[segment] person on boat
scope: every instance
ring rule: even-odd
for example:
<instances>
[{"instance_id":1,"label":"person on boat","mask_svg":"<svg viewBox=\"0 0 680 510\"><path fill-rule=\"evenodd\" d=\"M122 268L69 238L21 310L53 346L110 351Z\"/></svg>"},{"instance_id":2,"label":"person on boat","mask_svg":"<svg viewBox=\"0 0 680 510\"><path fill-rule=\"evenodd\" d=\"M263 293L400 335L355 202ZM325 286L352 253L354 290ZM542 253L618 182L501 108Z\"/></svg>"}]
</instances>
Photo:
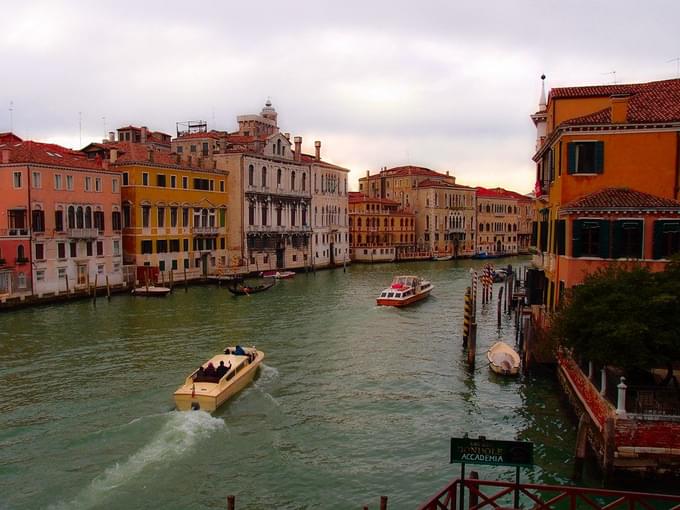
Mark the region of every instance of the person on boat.
<instances>
[{"instance_id":1,"label":"person on boat","mask_svg":"<svg viewBox=\"0 0 680 510\"><path fill-rule=\"evenodd\" d=\"M246 355L246 353L244 349L239 345L237 345L234 350L233 354L236 355L242 356Z\"/></svg>"},{"instance_id":2,"label":"person on boat","mask_svg":"<svg viewBox=\"0 0 680 510\"><path fill-rule=\"evenodd\" d=\"M203 367L204 366L200 366L197 371L194 378L195 381L200 381L205 375L205 371Z\"/></svg>"},{"instance_id":3,"label":"person on boat","mask_svg":"<svg viewBox=\"0 0 680 510\"><path fill-rule=\"evenodd\" d=\"M216 375L216 370L212 362L211 363L210 361L205 370L205 376L210 377L215 377Z\"/></svg>"},{"instance_id":4,"label":"person on boat","mask_svg":"<svg viewBox=\"0 0 680 510\"><path fill-rule=\"evenodd\" d=\"M225 348L224 353L224 354L229 355L231 352L230 348L229 347Z\"/></svg>"},{"instance_id":5,"label":"person on boat","mask_svg":"<svg viewBox=\"0 0 680 510\"><path fill-rule=\"evenodd\" d=\"M221 379L224 375L226 375L231 368L231 364L229 362L229 365L225 365L223 360L222 360L216 370L217 377Z\"/></svg>"}]
</instances>

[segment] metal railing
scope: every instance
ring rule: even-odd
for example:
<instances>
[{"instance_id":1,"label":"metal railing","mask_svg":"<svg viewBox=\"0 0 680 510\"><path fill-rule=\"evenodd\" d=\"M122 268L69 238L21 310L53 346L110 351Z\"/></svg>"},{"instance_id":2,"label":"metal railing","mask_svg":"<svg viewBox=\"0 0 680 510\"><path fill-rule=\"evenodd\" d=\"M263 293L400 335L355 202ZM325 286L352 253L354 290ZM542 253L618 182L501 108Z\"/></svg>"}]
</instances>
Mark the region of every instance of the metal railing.
<instances>
[{"instance_id":1,"label":"metal railing","mask_svg":"<svg viewBox=\"0 0 680 510\"><path fill-rule=\"evenodd\" d=\"M67 237L75 239L93 239L97 238L99 234L99 230L96 228L70 228L66 230Z\"/></svg>"},{"instance_id":2,"label":"metal railing","mask_svg":"<svg viewBox=\"0 0 680 510\"><path fill-rule=\"evenodd\" d=\"M219 231L219 227L213 226L194 226L191 230L193 235L218 235Z\"/></svg>"},{"instance_id":3,"label":"metal railing","mask_svg":"<svg viewBox=\"0 0 680 510\"><path fill-rule=\"evenodd\" d=\"M26 236L30 235L30 229L26 228L9 228L7 229L0 229L0 236Z\"/></svg>"},{"instance_id":4,"label":"metal railing","mask_svg":"<svg viewBox=\"0 0 680 510\"><path fill-rule=\"evenodd\" d=\"M465 508L472 510L487 508L514 508L514 498L519 499L521 508L530 508L534 510L540 510L588 508L598 510L626 509L633 510L637 508L649 510L680 510L680 496L652 493L632 492L591 488L523 483L517 484L507 481L494 481L471 479L455 479L418 508L422 510L458 510ZM467 495L467 505L465 505L465 495Z\"/></svg>"}]
</instances>

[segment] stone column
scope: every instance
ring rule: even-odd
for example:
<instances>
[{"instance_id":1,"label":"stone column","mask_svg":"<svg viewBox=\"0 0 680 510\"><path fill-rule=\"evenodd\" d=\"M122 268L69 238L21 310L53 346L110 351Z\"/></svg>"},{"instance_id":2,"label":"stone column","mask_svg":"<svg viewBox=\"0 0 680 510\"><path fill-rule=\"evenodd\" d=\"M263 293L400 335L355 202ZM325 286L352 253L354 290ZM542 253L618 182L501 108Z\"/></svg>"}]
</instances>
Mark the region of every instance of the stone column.
<instances>
[{"instance_id":1,"label":"stone column","mask_svg":"<svg viewBox=\"0 0 680 510\"><path fill-rule=\"evenodd\" d=\"M625 377L621 377L620 382L617 386L618 391L617 400L617 407L616 411L617 415L626 415L626 394L627 386L625 383Z\"/></svg>"}]
</instances>

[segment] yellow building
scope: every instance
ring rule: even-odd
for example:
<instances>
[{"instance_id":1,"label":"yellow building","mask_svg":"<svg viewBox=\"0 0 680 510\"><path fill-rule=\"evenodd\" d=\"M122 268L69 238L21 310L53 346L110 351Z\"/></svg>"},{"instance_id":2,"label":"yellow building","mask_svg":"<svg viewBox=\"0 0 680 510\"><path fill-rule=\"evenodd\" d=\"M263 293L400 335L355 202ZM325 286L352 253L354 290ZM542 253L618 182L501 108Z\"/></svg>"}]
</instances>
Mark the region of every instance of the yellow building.
<instances>
[{"instance_id":1,"label":"yellow building","mask_svg":"<svg viewBox=\"0 0 680 510\"><path fill-rule=\"evenodd\" d=\"M183 274L186 269L189 279L221 274L228 265L227 239L227 171L211 168L214 164L208 161L199 162L198 158L186 157L155 149L146 143L116 142L92 148L90 152L100 149L109 160L110 167L119 171L122 176L123 243L124 263L137 266L137 278L143 281L148 273L153 280L158 271L166 272L162 278L167 279L171 270Z\"/></svg>"}]
</instances>

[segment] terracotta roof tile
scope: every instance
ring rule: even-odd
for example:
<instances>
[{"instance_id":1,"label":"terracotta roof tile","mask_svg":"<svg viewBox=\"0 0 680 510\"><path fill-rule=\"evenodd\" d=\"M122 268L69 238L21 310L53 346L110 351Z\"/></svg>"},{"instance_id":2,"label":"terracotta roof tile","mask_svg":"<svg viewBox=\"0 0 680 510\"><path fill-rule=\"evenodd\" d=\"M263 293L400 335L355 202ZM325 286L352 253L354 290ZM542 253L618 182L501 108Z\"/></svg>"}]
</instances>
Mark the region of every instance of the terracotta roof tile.
<instances>
[{"instance_id":1,"label":"terracotta roof tile","mask_svg":"<svg viewBox=\"0 0 680 510\"><path fill-rule=\"evenodd\" d=\"M519 193L501 188L491 188L477 187L476 192L478 197L487 198L520 200L531 201L531 198L528 197Z\"/></svg>"},{"instance_id":2,"label":"terracotta roof tile","mask_svg":"<svg viewBox=\"0 0 680 510\"><path fill-rule=\"evenodd\" d=\"M617 188L611 187L594 192L561 206L560 210L565 212L576 211L628 210L634 209L637 210L668 210L670 209L680 211L680 202L670 199L627 188Z\"/></svg>"},{"instance_id":3,"label":"terracotta roof tile","mask_svg":"<svg viewBox=\"0 0 680 510\"><path fill-rule=\"evenodd\" d=\"M434 176L445 177L445 175L427 168L418 166L409 165L405 166L402 166L390 168L386 170L381 170L379 174L374 174L368 177L375 178L386 176L404 176L417 175Z\"/></svg>"},{"instance_id":4,"label":"terracotta roof tile","mask_svg":"<svg viewBox=\"0 0 680 510\"><path fill-rule=\"evenodd\" d=\"M10 157L9 161L11 164L20 163L27 163L42 164L63 167L68 167L100 170L103 168L101 158L89 159L83 152L70 149L54 144L44 143L32 141L21 141L16 143L6 143L0 144L0 149L6 149L10 151Z\"/></svg>"},{"instance_id":5,"label":"terracotta roof tile","mask_svg":"<svg viewBox=\"0 0 680 510\"><path fill-rule=\"evenodd\" d=\"M348 197L349 203L353 204L360 203L382 203L380 204L399 206L400 203L392 200L381 198L375 197L371 197L367 196L360 192L349 192Z\"/></svg>"}]
</instances>

